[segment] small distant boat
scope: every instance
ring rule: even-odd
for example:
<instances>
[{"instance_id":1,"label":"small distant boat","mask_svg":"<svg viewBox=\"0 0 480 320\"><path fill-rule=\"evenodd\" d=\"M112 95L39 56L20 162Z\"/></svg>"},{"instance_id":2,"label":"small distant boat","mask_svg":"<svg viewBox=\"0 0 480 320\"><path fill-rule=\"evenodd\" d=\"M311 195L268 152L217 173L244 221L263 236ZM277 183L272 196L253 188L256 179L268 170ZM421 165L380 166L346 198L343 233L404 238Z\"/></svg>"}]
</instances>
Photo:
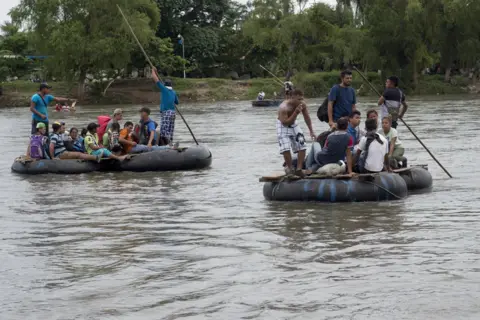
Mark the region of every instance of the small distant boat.
<instances>
[{"instance_id":1,"label":"small distant boat","mask_svg":"<svg viewBox=\"0 0 480 320\"><path fill-rule=\"evenodd\" d=\"M282 100L273 100L267 99L265 100L256 100L252 101L252 106L255 107L278 107L282 102Z\"/></svg>"}]
</instances>

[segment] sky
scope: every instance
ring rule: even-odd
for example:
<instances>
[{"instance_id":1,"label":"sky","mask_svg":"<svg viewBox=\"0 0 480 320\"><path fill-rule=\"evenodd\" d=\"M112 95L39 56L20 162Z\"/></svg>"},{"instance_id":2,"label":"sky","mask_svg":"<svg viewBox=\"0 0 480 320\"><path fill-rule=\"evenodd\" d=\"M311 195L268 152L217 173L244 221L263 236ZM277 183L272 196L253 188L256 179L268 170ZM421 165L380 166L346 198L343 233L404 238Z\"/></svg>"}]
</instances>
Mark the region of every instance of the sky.
<instances>
[{"instance_id":1,"label":"sky","mask_svg":"<svg viewBox=\"0 0 480 320\"><path fill-rule=\"evenodd\" d=\"M8 17L8 12L15 6L19 4L20 0L0 0L1 3L0 8L0 23L2 23L5 21L9 21L10 19L9 15Z\"/></svg>"},{"instance_id":2,"label":"sky","mask_svg":"<svg viewBox=\"0 0 480 320\"><path fill-rule=\"evenodd\" d=\"M1 4L0 5L0 23L10 20L8 13L10 9L19 4L20 0L0 0ZM324 2L329 4L334 5L336 4L336 0L310 0L310 3L320 2ZM236 0L242 3L245 3L249 0Z\"/></svg>"}]
</instances>

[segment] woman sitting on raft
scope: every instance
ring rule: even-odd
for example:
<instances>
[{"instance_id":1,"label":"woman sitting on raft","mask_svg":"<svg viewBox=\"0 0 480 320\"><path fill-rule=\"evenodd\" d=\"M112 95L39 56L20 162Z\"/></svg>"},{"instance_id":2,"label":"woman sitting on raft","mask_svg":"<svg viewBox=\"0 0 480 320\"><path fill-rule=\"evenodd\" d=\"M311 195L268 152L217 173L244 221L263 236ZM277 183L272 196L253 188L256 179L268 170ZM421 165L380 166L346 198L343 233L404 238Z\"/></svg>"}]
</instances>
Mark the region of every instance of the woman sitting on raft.
<instances>
[{"instance_id":1,"label":"woman sitting on raft","mask_svg":"<svg viewBox=\"0 0 480 320\"><path fill-rule=\"evenodd\" d=\"M403 156L405 151L402 144L398 138L398 134L397 130L392 127L392 119L390 115L382 118L382 127L377 133L385 137L389 144L389 153L388 151L389 164L391 168L406 167L407 165L406 160Z\"/></svg>"},{"instance_id":2,"label":"woman sitting on raft","mask_svg":"<svg viewBox=\"0 0 480 320\"><path fill-rule=\"evenodd\" d=\"M62 136L65 131L65 126L59 123L54 123L52 126L53 133L50 137L50 142L49 151L51 159L79 159L95 161L100 161L101 157L94 155L88 155L80 152L68 151L65 146L63 136Z\"/></svg>"},{"instance_id":3,"label":"woman sitting on raft","mask_svg":"<svg viewBox=\"0 0 480 320\"><path fill-rule=\"evenodd\" d=\"M74 151L78 152L85 153L84 142L84 137L87 131L86 129L82 129L82 133L79 135L78 129L74 127L73 126L70 130L70 136L72 143L72 147Z\"/></svg>"}]
</instances>

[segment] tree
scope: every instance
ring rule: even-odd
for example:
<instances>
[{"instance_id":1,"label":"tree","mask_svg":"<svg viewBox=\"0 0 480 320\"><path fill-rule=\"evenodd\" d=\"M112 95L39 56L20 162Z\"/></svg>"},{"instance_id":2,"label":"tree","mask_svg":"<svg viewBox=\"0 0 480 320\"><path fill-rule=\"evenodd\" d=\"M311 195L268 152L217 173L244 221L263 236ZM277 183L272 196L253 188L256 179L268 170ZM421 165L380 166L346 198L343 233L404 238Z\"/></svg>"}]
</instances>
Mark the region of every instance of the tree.
<instances>
[{"instance_id":1,"label":"tree","mask_svg":"<svg viewBox=\"0 0 480 320\"><path fill-rule=\"evenodd\" d=\"M23 55L27 53L28 49L28 34L19 31L19 27L10 22L6 22L0 26L0 30L1 34L0 39L0 50L6 50L11 52L15 54Z\"/></svg>"},{"instance_id":2,"label":"tree","mask_svg":"<svg viewBox=\"0 0 480 320\"><path fill-rule=\"evenodd\" d=\"M85 79L88 72L94 73L99 70L118 69L124 68L130 61L132 53L138 49L122 19L115 4L121 5L142 44L147 44L152 41L157 26L159 22L159 14L157 6L150 0L131 0L127 1L113 0L106 1L86 0L82 1L60 0L55 1L43 0L32 1L26 0L21 0L20 4L11 13L14 22L24 23L35 36L35 46L38 51L51 57L47 61L47 66L53 74L72 80L78 81L79 85L78 95L83 97Z\"/></svg>"}]
</instances>

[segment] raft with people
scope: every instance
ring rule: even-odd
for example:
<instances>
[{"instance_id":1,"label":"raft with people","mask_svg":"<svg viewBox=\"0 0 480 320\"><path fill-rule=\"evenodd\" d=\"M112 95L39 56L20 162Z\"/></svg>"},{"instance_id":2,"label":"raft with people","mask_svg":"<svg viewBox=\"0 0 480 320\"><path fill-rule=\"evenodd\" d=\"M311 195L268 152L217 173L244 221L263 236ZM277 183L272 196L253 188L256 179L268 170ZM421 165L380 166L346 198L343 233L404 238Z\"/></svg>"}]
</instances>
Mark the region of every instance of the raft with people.
<instances>
[{"instance_id":1,"label":"raft with people","mask_svg":"<svg viewBox=\"0 0 480 320\"><path fill-rule=\"evenodd\" d=\"M123 110L115 109L112 116L98 116L97 121L89 123L87 127L80 130L74 127L67 131L65 122L55 122L50 126L53 133L49 134L48 103L52 101L64 102L69 99L54 97L49 94L51 87L46 84L41 84L39 92L32 97L31 107L32 113L32 132L25 156L16 158L11 168L13 172L24 174L43 174L47 173L68 174L77 174L98 171L130 171L135 172L158 171L189 170L208 168L212 162L212 155L208 148L199 144L188 126L193 138L197 145L192 147L180 147L178 143L173 143L173 136L175 116L175 105L169 107L170 109L161 112L161 125L150 118L151 110L145 106L139 110L140 119L136 125L130 121L125 122L122 130L119 122L123 117ZM173 103L178 103L175 92L167 88L170 92Z\"/></svg>"},{"instance_id":2,"label":"raft with people","mask_svg":"<svg viewBox=\"0 0 480 320\"><path fill-rule=\"evenodd\" d=\"M426 166L411 166L413 167L396 170L392 172L383 172L371 174L346 175L342 174L334 176L318 175L312 175L301 178L299 177L290 177L284 174L275 174L268 176L261 177L259 182L264 182L263 192L265 199L276 201L307 201L330 202L361 202L376 201L399 200L404 198L412 191L418 192L431 190L432 184L432 177Z\"/></svg>"},{"instance_id":3,"label":"raft with people","mask_svg":"<svg viewBox=\"0 0 480 320\"><path fill-rule=\"evenodd\" d=\"M162 171L193 170L208 168L212 162L212 155L208 148L202 145L183 148L151 151L136 154L132 154L122 161L111 159L103 159L98 162L79 159L53 160L46 159L36 160L28 159L24 157L16 158L11 168L13 172L30 175L51 173L62 174L76 174L87 173L97 171L129 171L133 172Z\"/></svg>"}]
</instances>

